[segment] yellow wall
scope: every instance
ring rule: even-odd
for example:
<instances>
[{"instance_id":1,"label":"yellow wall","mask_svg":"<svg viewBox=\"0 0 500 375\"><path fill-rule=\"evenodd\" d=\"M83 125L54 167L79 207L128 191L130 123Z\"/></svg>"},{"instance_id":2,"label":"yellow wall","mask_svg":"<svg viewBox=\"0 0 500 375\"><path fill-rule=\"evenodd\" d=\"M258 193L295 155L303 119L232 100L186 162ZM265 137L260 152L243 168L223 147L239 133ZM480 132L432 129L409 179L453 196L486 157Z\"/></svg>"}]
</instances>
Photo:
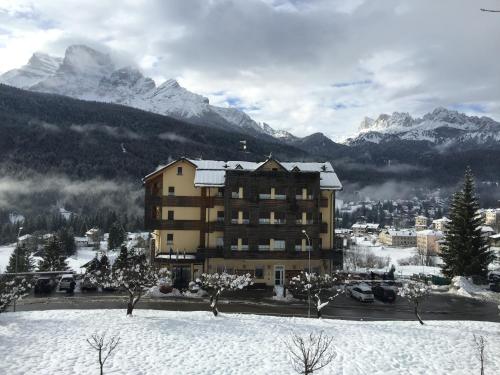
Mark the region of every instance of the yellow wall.
<instances>
[{"instance_id":1,"label":"yellow wall","mask_svg":"<svg viewBox=\"0 0 500 375\"><path fill-rule=\"evenodd\" d=\"M205 236L206 241L207 245L207 247L211 248L215 248L217 245L217 238L219 237L223 237L224 233L225 232L219 231L214 231L216 232L206 233Z\"/></svg>"},{"instance_id":2,"label":"yellow wall","mask_svg":"<svg viewBox=\"0 0 500 375\"><path fill-rule=\"evenodd\" d=\"M171 207L163 206L162 209L162 219L167 221L168 215L168 211L174 211L174 220L200 220L200 207Z\"/></svg>"},{"instance_id":3,"label":"yellow wall","mask_svg":"<svg viewBox=\"0 0 500 375\"><path fill-rule=\"evenodd\" d=\"M320 207L320 211L322 215L322 221L328 224L328 233L321 233L320 238L321 236L322 242L322 248L329 249L333 248L332 227L332 223L334 219L332 207L333 207L333 195L331 191L321 191L321 198L328 198L328 207Z\"/></svg>"},{"instance_id":4,"label":"yellow wall","mask_svg":"<svg viewBox=\"0 0 500 375\"><path fill-rule=\"evenodd\" d=\"M172 248L175 252L178 250L182 252L184 251L189 252L196 252L199 245L199 231L193 230L160 230L160 252L168 252ZM167 233L173 233L174 237L173 245L167 245Z\"/></svg>"},{"instance_id":5,"label":"yellow wall","mask_svg":"<svg viewBox=\"0 0 500 375\"><path fill-rule=\"evenodd\" d=\"M181 160L171 165L169 168L168 168L163 171L163 195L168 195L168 186L175 186L175 196L201 196L201 189L194 187L195 167L191 164L185 161ZM183 170L183 175L177 175L177 168L182 166Z\"/></svg>"}]
</instances>

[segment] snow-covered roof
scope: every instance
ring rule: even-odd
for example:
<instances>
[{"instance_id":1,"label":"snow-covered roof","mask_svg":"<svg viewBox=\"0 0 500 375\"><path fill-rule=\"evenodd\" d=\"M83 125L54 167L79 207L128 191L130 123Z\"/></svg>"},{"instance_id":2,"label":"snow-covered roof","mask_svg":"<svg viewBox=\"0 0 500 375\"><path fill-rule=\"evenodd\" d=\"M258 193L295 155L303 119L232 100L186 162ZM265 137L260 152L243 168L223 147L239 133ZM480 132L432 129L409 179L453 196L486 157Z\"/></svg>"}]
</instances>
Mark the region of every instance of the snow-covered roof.
<instances>
[{"instance_id":1,"label":"snow-covered roof","mask_svg":"<svg viewBox=\"0 0 500 375\"><path fill-rule=\"evenodd\" d=\"M196 166L194 185L197 187L221 187L225 185L226 170L238 170L255 171L266 162L259 163L244 161L230 161L206 160L183 159ZM309 172L320 172L320 188L323 190L342 190L342 185L335 172L330 162L284 162L280 164L288 171ZM164 166L159 167L153 172L144 177L143 181L173 164L176 160Z\"/></svg>"},{"instance_id":2,"label":"snow-covered roof","mask_svg":"<svg viewBox=\"0 0 500 375\"><path fill-rule=\"evenodd\" d=\"M391 236L409 236L416 237L416 232L412 230L403 229L399 230L391 229L389 229L384 232L386 232Z\"/></svg>"},{"instance_id":3,"label":"snow-covered roof","mask_svg":"<svg viewBox=\"0 0 500 375\"><path fill-rule=\"evenodd\" d=\"M417 231L417 236L431 236L442 237L443 235L444 234L440 231L438 231L429 229L427 230Z\"/></svg>"},{"instance_id":4,"label":"snow-covered roof","mask_svg":"<svg viewBox=\"0 0 500 375\"><path fill-rule=\"evenodd\" d=\"M451 220L446 217L441 217L443 218L433 220L433 223L442 223L440 222L447 223L451 221Z\"/></svg>"},{"instance_id":5,"label":"snow-covered roof","mask_svg":"<svg viewBox=\"0 0 500 375\"><path fill-rule=\"evenodd\" d=\"M499 234L495 234L490 236L489 238L493 239L497 240L495 239L500 239L500 232Z\"/></svg>"},{"instance_id":6,"label":"snow-covered roof","mask_svg":"<svg viewBox=\"0 0 500 375\"><path fill-rule=\"evenodd\" d=\"M480 229L481 227L481 232L488 233L486 232L490 232L494 233L495 231L489 226L481 226Z\"/></svg>"}]
</instances>

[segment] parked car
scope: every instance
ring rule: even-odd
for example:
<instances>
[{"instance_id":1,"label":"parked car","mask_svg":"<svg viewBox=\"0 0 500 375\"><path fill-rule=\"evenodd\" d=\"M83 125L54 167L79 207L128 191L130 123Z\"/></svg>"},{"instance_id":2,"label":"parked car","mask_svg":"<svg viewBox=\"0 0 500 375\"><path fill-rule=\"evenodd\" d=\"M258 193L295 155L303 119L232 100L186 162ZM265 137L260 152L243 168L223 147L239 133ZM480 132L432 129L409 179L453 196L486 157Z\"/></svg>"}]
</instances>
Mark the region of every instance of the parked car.
<instances>
[{"instance_id":1,"label":"parked car","mask_svg":"<svg viewBox=\"0 0 500 375\"><path fill-rule=\"evenodd\" d=\"M59 290L69 290L72 282L75 282L74 276L72 274L68 274L66 275L62 275L60 280L59 283Z\"/></svg>"},{"instance_id":2,"label":"parked car","mask_svg":"<svg viewBox=\"0 0 500 375\"><path fill-rule=\"evenodd\" d=\"M488 281L493 283L498 282L500 282L500 271L493 271L489 273L488 277Z\"/></svg>"},{"instance_id":3,"label":"parked car","mask_svg":"<svg viewBox=\"0 0 500 375\"><path fill-rule=\"evenodd\" d=\"M372 290L370 286L366 284L357 284L348 288L348 292L351 296L352 297L362 302L373 302L374 300L374 296Z\"/></svg>"},{"instance_id":4,"label":"parked car","mask_svg":"<svg viewBox=\"0 0 500 375\"><path fill-rule=\"evenodd\" d=\"M379 284L374 286L373 285L372 289L374 297L384 302L388 302L391 303L395 302L396 298L396 293L393 288L387 285Z\"/></svg>"},{"instance_id":5,"label":"parked car","mask_svg":"<svg viewBox=\"0 0 500 375\"><path fill-rule=\"evenodd\" d=\"M48 277L44 277L42 276L37 279L35 283L34 290L35 294L49 293L53 291L55 289L56 283L52 278Z\"/></svg>"},{"instance_id":6,"label":"parked car","mask_svg":"<svg viewBox=\"0 0 500 375\"><path fill-rule=\"evenodd\" d=\"M84 276L81 280L80 283L80 287L81 291L95 291L98 289L98 285L96 282L92 281L90 277L88 277Z\"/></svg>"},{"instance_id":7,"label":"parked car","mask_svg":"<svg viewBox=\"0 0 500 375\"><path fill-rule=\"evenodd\" d=\"M496 292L500 292L500 281L498 281L496 282L490 283L489 286L490 290Z\"/></svg>"}]
</instances>

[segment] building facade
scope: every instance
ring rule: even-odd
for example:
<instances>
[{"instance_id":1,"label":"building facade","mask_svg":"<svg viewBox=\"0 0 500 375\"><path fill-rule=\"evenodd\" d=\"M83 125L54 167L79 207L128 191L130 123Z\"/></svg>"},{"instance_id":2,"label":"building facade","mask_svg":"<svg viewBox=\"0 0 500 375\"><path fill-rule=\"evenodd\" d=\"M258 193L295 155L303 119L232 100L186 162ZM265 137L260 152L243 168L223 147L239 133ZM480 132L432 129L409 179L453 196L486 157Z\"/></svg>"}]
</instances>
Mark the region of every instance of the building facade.
<instances>
[{"instance_id":1,"label":"building facade","mask_svg":"<svg viewBox=\"0 0 500 375\"><path fill-rule=\"evenodd\" d=\"M445 233L447 232L447 227L451 220L446 217L441 217L443 218L433 220L433 228L434 230L439 231Z\"/></svg>"},{"instance_id":2,"label":"building facade","mask_svg":"<svg viewBox=\"0 0 500 375\"><path fill-rule=\"evenodd\" d=\"M441 231L431 230L423 230L416 233L417 241L417 248L426 254L435 255L440 252L439 240L440 241L445 237Z\"/></svg>"},{"instance_id":3,"label":"building facade","mask_svg":"<svg viewBox=\"0 0 500 375\"><path fill-rule=\"evenodd\" d=\"M145 223L147 228L153 232L152 256L156 262L161 263L172 269L177 283L182 286L203 272L251 273L257 282L268 285L283 285L287 279L308 268L309 254L311 259L311 272L330 273L334 269L342 266L342 252L335 249L335 192L341 189L341 185L330 163L283 163L271 158L261 163L238 161L192 160L181 158L144 177L145 193Z\"/></svg>"},{"instance_id":4,"label":"building facade","mask_svg":"<svg viewBox=\"0 0 500 375\"><path fill-rule=\"evenodd\" d=\"M415 230L417 231L426 230L428 227L428 218L424 216L416 216L415 219Z\"/></svg>"},{"instance_id":5,"label":"building facade","mask_svg":"<svg viewBox=\"0 0 500 375\"><path fill-rule=\"evenodd\" d=\"M417 245L416 238L416 232L412 230L400 229L402 230L389 229L385 229L380 232L379 237L379 241L383 244L388 246L401 247L414 247Z\"/></svg>"}]
</instances>

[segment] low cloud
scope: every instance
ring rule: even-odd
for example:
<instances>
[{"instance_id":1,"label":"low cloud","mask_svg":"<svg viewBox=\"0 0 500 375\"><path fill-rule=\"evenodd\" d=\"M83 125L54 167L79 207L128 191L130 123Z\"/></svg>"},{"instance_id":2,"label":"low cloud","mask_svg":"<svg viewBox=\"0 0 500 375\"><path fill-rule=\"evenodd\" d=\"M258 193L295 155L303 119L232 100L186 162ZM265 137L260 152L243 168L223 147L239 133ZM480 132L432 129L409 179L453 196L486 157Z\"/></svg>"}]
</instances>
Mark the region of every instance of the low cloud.
<instances>
[{"instance_id":1,"label":"low cloud","mask_svg":"<svg viewBox=\"0 0 500 375\"><path fill-rule=\"evenodd\" d=\"M129 130L116 127L112 127L107 125L101 124L90 124L80 125L74 124L70 126L70 130L82 134L99 131L104 133L115 138L137 140L144 138L139 134Z\"/></svg>"},{"instance_id":2,"label":"low cloud","mask_svg":"<svg viewBox=\"0 0 500 375\"><path fill-rule=\"evenodd\" d=\"M182 136L175 133L169 132L165 132L160 134L157 137L163 140L176 141L174 142L186 143L193 142L193 141L188 139L188 138Z\"/></svg>"},{"instance_id":3,"label":"low cloud","mask_svg":"<svg viewBox=\"0 0 500 375\"><path fill-rule=\"evenodd\" d=\"M143 211L143 187L133 182L98 179L78 180L59 175L47 176L37 175L25 178L5 177L0 177L0 209L16 211L22 213L32 213L38 210L45 210L49 207L58 205L66 206L77 211L86 207L91 210L99 208L108 208L134 215L142 215Z\"/></svg>"}]
</instances>

